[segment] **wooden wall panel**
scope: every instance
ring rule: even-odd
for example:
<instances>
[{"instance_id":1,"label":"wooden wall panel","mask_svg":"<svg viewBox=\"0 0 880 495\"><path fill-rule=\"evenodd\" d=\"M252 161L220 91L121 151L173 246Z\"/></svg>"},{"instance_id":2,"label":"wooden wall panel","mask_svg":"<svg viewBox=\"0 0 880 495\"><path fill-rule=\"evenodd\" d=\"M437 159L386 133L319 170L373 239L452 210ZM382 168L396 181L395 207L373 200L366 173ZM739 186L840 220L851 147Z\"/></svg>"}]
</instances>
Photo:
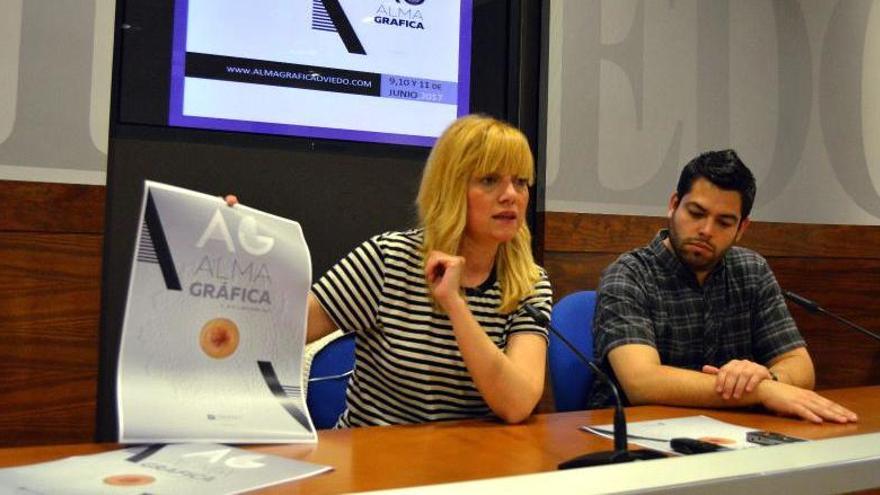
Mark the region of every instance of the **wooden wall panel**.
<instances>
[{"instance_id":1,"label":"wooden wall panel","mask_svg":"<svg viewBox=\"0 0 880 495\"><path fill-rule=\"evenodd\" d=\"M781 257L769 257L768 261L773 269L781 286L819 303L825 309L836 313L876 333L880 333L880 315L877 310L880 299L880 259L799 258ZM790 303L789 307L807 342L817 370L817 388L832 388L880 383L880 343L824 315L810 313L798 306Z\"/></svg>"},{"instance_id":2,"label":"wooden wall panel","mask_svg":"<svg viewBox=\"0 0 880 495\"><path fill-rule=\"evenodd\" d=\"M814 300L828 310L836 312L876 333L880 331L880 227L766 223L754 222L741 243L760 252L767 258L782 287ZM602 270L622 253L648 243L659 229L666 225L666 219L661 217L560 213L546 212L544 216L544 264L553 282L556 300L573 291L596 288ZM800 308L790 306L792 313L803 333L816 364L818 388L832 388L880 383L880 344L822 315L813 315Z\"/></svg>"},{"instance_id":3,"label":"wooden wall panel","mask_svg":"<svg viewBox=\"0 0 880 495\"><path fill-rule=\"evenodd\" d=\"M92 441L95 429L102 240L104 187L0 181L0 196L4 205L16 205L0 214L0 334L4 342L0 349L0 446L83 442Z\"/></svg>"},{"instance_id":4,"label":"wooden wall panel","mask_svg":"<svg viewBox=\"0 0 880 495\"><path fill-rule=\"evenodd\" d=\"M0 211L0 231L54 232L103 234L105 190L103 186L7 181L0 180L0 204L5 205Z\"/></svg>"},{"instance_id":5,"label":"wooden wall panel","mask_svg":"<svg viewBox=\"0 0 880 495\"><path fill-rule=\"evenodd\" d=\"M880 258L880 227L764 222L752 222L743 239L742 245L762 253L765 257L785 256L844 258ZM543 216L545 253L560 252L621 253L650 242L659 229L667 227L667 219L663 217L545 212Z\"/></svg>"},{"instance_id":6,"label":"wooden wall panel","mask_svg":"<svg viewBox=\"0 0 880 495\"><path fill-rule=\"evenodd\" d=\"M0 181L0 204L17 206L0 211L0 335L5 343L0 348L0 446L84 442L94 438L104 201L104 187ZM880 325L875 311L880 294L880 228L756 223L747 235L745 244L765 254L784 287L821 302L829 310L837 311L875 331ZM591 214L545 213L544 263L553 281L557 299L576 290L595 288L602 270L622 252L646 244L665 223L665 218ZM792 312L802 329L816 361L820 388L880 383L880 345L825 318L794 308ZM552 395L547 393L539 410L552 411Z\"/></svg>"},{"instance_id":7,"label":"wooden wall panel","mask_svg":"<svg viewBox=\"0 0 880 495\"><path fill-rule=\"evenodd\" d=\"M554 294L554 300L558 300L565 295L580 290L595 289L598 285L602 271L617 258L619 254L605 253L580 253L552 252L544 251L544 266L548 273L553 286Z\"/></svg>"},{"instance_id":8,"label":"wooden wall panel","mask_svg":"<svg viewBox=\"0 0 880 495\"><path fill-rule=\"evenodd\" d=\"M621 253L649 242L660 228L666 227L666 219L658 217L646 217L622 215L606 215L546 212L543 214L545 230L544 254L560 252Z\"/></svg>"}]
</instances>

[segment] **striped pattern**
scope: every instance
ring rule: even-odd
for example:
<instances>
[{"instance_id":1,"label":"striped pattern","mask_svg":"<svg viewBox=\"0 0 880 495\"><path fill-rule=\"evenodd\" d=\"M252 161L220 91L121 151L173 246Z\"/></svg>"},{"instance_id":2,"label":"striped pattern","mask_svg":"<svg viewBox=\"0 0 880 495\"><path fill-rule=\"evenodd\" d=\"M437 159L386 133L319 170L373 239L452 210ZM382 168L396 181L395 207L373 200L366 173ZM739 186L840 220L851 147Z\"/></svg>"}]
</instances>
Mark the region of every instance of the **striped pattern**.
<instances>
[{"instance_id":1,"label":"striped pattern","mask_svg":"<svg viewBox=\"0 0 880 495\"><path fill-rule=\"evenodd\" d=\"M421 229L383 234L366 241L336 265L313 286L313 292L330 317L344 330L356 332L356 365L347 390L347 407L337 426L404 424L488 415L490 410L473 384L462 359L448 318L433 309L424 280L420 248L423 238ZM537 333L546 337L546 331L535 323L521 308L509 314L499 314L500 288L493 276L480 287L466 290L468 305L477 320L495 344L503 349L511 335L517 332ZM549 315L552 295L550 284L544 271L532 294L521 302L532 304Z\"/></svg>"},{"instance_id":2,"label":"striped pattern","mask_svg":"<svg viewBox=\"0 0 880 495\"><path fill-rule=\"evenodd\" d=\"M141 235L137 253L137 261L140 262L159 264L158 258L147 223L144 220L141 227Z\"/></svg>"},{"instance_id":3,"label":"striped pattern","mask_svg":"<svg viewBox=\"0 0 880 495\"><path fill-rule=\"evenodd\" d=\"M257 365L266 385L273 395L278 401L281 407L289 413L304 428L309 429L310 422L304 408L302 403L299 399L301 395L301 389L297 386L286 386L281 384L275 371L274 366L270 361L257 361Z\"/></svg>"},{"instance_id":4,"label":"striped pattern","mask_svg":"<svg viewBox=\"0 0 880 495\"><path fill-rule=\"evenodd\" d=\"M312 29L325 31L336 32L337 30L321 0L312 0Z\"/></svg>"},{"instance_id":5,"label":"striped pattern","mask_svg":"<svg viewBox=\"0 0 880 495\"><path fill-rule=\"evenodd\" d=\"M302 387L295 385L287 385L281 384L281 389L285 392L286 396L292 399L299 399L302 395Z\"/></svg>"}]
</instances>

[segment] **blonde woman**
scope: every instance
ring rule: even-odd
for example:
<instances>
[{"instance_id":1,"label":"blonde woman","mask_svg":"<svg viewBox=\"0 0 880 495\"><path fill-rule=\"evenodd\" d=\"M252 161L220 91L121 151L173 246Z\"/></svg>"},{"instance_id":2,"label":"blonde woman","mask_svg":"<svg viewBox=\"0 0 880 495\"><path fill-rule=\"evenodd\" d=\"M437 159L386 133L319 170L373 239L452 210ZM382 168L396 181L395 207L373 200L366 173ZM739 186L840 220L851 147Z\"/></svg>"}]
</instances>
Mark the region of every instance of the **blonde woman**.
<instances>
[{"instance_id":1,"label":"blonde woman","mask_svg":"<svg viewBox=\"0 0 880 495\"><path fill-rule=\"evenodd\" d=\"M547 340L546 331L529 317L522 307L528 303L550 316L552 290L545 272L533 262L525 214L534 173L531 151L523 133L508 124L486 116L471 115L458 119L441 135L428 158L417 199L420 227L408 231L383 233L366 241L336 264L314 284L309 298L307 341L313 341L339 328L356 334L356 365L347 390L347 405L336 427L401 424L494 415L509 423L521 422L531 414L543 391Z\"/></svg>"}]
</instances>

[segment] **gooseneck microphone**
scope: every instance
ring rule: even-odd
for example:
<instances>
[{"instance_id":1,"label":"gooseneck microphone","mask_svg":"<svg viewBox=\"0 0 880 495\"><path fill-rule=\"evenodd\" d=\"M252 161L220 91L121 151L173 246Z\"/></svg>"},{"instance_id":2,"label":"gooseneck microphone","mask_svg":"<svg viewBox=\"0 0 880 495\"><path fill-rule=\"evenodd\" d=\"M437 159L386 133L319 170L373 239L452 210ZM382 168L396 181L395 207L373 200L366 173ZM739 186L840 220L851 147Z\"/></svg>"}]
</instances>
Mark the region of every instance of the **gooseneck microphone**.
<instances>
[{"instance_id":1,"label":"gooseneck microphone","mask_svg":"<svg viewBox=\"0 0 880 495\"><path fill-rule=\"evenodd\" d=\"M880 336L840 316L821 307L817 303L790 291L781 290L784 297L801 306L811 313L820 313L830 317L876 340L880 341Z\"/></svg>"},{"instance_id":2,"label":"gooseneck microphone","mask_svg":"<svg viewBox=\"0 0 880 495\"><path fill-rule=\"evenodd\" d=\"M616 385L600 367L581 353L560 331L555 328L547 317L533 306L525 303L524 309L538 324L546 328L564 343L578 358L587 367L591 369L598 378L609 385L615 398L614 425L613 439L614 443L614 450L587 454L566 461L558 465L558 469L563 469L629 462L637 460L645 460L665 457L663 453L647 450L630 451L627 447L628 436L623 403Z\"/></svg>"}]
</instances>

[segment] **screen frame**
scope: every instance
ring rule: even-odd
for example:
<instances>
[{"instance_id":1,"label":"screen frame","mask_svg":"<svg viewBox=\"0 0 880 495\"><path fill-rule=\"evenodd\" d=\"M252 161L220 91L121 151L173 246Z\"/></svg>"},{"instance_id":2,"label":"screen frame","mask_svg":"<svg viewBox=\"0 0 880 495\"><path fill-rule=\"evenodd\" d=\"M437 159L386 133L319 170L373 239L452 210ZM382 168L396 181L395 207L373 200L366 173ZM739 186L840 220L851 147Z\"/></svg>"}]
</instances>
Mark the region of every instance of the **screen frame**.
<instances>
[{"instance_id":1,"label":"screen frame","mask_svg":"<svg viewBox=\"0 0 880 495\"><path fill-rule=\"evenodd\" d=\"M323 127L194 116L184 114L184 97L186 73L186 44L189 0L174 0L171 55L169 108L167 125L176 127L260 134L269 134L314 139L326 139L428 147L433 146L439 136L431 136L370 131L330 127ZM456 110L456 116L460 117L469 113L470 105L471 58L472 44L473 0L459 0L460 4L458 46L458 72Z\"/></svg>"}]
</instances>

